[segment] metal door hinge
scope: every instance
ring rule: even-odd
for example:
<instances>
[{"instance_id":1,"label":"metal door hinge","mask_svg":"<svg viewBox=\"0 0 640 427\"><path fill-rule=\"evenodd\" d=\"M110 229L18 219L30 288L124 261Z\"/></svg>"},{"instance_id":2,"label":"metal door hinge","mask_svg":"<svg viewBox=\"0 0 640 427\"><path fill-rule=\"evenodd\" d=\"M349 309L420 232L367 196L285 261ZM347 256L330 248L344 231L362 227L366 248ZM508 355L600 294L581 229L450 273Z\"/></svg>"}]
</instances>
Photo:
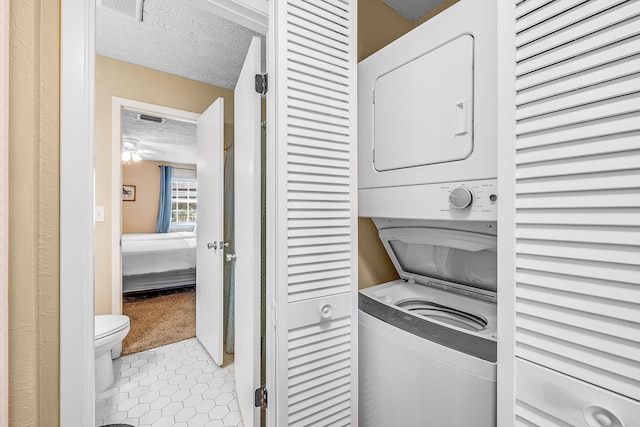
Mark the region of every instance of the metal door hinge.
<instances>
[{"instance_id":1,"label":"metal door hinge","mask_svg":"<svg viewBox=\"0 0 640 427\"><path fill-rule=\"evenodd\" d=\"M257 407L266 408L267 406L267 398L268 394L266 388L262 387L259 388L254 391L254 406Z\"/></svg>"},{"instance_id":2,"label":"metal door hinge","mask_svg":"<svg viewBox=\"0 0 640 427\"><path fill-rule=\"evenodd\" d=\"M255 77L255 88L256 92L261 94L264 95L267 93L268 87L268 81L267 74L256 74Z\"/></svg>"}]
</instances>

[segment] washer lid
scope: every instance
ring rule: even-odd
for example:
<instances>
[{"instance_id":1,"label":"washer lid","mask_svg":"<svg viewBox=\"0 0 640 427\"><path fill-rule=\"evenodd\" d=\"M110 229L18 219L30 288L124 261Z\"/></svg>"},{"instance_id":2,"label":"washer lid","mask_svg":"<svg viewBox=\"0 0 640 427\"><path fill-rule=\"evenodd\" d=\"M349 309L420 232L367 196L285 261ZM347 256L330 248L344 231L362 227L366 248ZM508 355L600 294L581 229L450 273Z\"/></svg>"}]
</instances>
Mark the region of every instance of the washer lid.
<instances>
[{"instance_id":1,"label":"washer lid","mask_svg":"<svg viewBox=\"0 0 640 427\"><path fill-rule=\"evenodd\" d=\"M118 332L124 329L129 326L129 320L128 316L120 315L100 315L95 317L95 340L100 339Z\"/></svg>"},{"instance_id":2,"label":"washer lid","mask_svg":"<svg viewBox=\"0 0 640 427\"><path fill-rule=\"evenodd\" d=\"M466 231L432 228L406 227L408 228L392 228L380 230L380 237L391 259L401 278L420 283L432 285L436 278L438 284L450 285L495 293L497 289L497 241L496 236Z\"/></svg>"}]
</instances>

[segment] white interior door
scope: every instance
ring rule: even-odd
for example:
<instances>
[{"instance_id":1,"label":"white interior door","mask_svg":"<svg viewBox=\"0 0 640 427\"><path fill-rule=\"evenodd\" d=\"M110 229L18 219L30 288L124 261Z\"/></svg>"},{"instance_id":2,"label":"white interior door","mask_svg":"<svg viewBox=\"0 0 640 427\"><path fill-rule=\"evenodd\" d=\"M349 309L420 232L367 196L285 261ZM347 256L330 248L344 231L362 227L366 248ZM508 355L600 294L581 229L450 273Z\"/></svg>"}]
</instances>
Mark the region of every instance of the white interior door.
<instances>
[{"instance_id":1,"label":"white interior door","mask_svg":"<svg viewBox=\"0 0 640 427\"><path fill-rule=\"evenodd\" d=\"M269 68L267 170L267 289L270 325L267 329L267 385L269 396L267 414L269 426L357 425L357 279L356 94L356 2L287 0L269 2L270 28L268 38Z\"/></svg>"},{"instance_id":2,"label":"white interior door","mask_svg":"<svg viewBox=\"0 0 640 427\"><path fill-rule=\"evenodd\" d=\"M259 408L254 406L254 390L260 387L260 331L261 295L260 291L261 275L261 159L261 98L255 89L255 75L261 73L261 40L254 36L235 89L234 97L235 109L234 187L235 215L234 247L236 252L235 285L235 342L236 388L239 405L245 427L260 426Z\"/></svg>"},{"instance_id":3,"label":"white interior door","mask_svg":"<svg viewBox=\"0 0 640 427\"><path fill-rule=\"evenodd\" d=\"M224 189L223 170L224 124L224 100L220 97L197 119L197 181L198 195L196 285L196 336L218 365L222 365L223 357L223 249L221 248L223 236L223 193Z\"/></svg>"}]
</instances>

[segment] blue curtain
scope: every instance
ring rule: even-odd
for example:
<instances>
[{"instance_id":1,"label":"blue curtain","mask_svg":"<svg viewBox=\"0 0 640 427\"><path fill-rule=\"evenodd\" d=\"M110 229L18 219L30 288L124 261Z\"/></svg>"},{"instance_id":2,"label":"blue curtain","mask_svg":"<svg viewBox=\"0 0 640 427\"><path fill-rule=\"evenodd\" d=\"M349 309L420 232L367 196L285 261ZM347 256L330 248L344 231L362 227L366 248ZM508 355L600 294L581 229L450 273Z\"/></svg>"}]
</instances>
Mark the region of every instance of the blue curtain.
<instances>
[{"instance_id":1,"label":"blue curtain","mask_svg":"<svg viewBox=\"0 0 640 427\"><path fill-rule=\"evenodd\" d=\"M229 242L229 246L225 249L227 253L234 253L234 150L233 146L229 146L225 148L224 170L224 241ZM234 353L235 343L235 293L234 262L224 262L224 269L223 292L224 296L223 313L224 320L223 333L226 353Z\"/></svg>"},{"instance_id":2,"label":"blue curtain","mask_svg":"<svg viewBox=\"0 0 640 427\"><path fill-rule=\"evenodd\" d=\"M168 233L170 228L171 220L172 185L173 167L169 166L160 166L160 193L158 215L156 229L156 233Z\"/></svg>"}]
</instances>

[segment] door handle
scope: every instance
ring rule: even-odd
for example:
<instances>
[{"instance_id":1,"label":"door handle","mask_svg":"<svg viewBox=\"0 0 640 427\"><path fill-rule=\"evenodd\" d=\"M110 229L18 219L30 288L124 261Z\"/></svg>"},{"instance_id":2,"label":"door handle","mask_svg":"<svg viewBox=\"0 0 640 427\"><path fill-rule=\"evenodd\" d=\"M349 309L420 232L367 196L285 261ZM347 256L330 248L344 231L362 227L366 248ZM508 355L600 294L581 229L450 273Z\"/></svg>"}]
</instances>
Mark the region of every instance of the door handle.
<instances>
[{"instance_id":1,"label":"door handle","mask_svg":"<svg viewBox=\"0 0 640 427\"><path fill-rule=\"evenodd\" d=\"M217 250L218 244L217 242L212 242L214 243L207 243L207 249L212 249Z\"/></svg>"},{"instance_id":2,"label":"door handle","mask_svg":"<svg viewBox=\"0 0 640 427\"><path fill-rule=\"evenodd\" d=\"M237 257L236 258L236 254L226 254L226 261L231 262L231 261L235 261Z\"/></svg>"},{"instance_id":3,"label":"door handle","mask_svg":"<svg viewBox=\"0 0 640 427\"><path fill-rule=\"evenodd\" d=\"M456 129L453 136L460 136L469 133L471 125L470 121L471 117L471 107L469 99L465 99L455 104L456 115L455 119L456 125Z\"/></svg>"}]
</instances>

